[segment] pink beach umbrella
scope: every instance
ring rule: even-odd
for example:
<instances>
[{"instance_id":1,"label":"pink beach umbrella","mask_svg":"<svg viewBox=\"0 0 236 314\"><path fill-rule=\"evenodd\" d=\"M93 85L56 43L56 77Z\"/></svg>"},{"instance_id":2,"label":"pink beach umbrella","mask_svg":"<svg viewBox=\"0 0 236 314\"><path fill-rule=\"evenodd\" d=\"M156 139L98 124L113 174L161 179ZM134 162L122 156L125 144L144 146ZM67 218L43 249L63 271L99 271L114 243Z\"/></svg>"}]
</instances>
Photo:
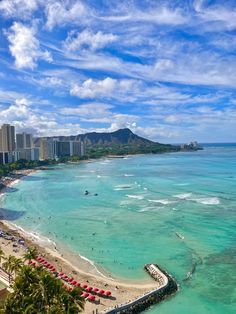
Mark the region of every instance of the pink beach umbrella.
<instances>
[{"instance_id":1,"label":"pink beach umbrella","mask_svg":"<svg viewBox=\"0 0 236 314\"><path fill-rule=\"evenodd\" d=\"M89 286L87 284L83 284L82 287L83 288L85 289Z\"/></svg>"},{"instance_id":2,"label":"pink beach umbrella","mask_svg":"<svg viewBox=\"0 0 236 314\"><path fill-rule=\"evenodd\" d=\"M94 289L92 287L88 287L87 286L86 291L90 292Z\"/></svg>"},{"instance_id":3,"label":"pink beach umbrella","mask_svg":"<svg viewBox=\"0 0 236 314\"><path fill-rule=\"evenodd\" d=\"M104 294L104 290L101 289L101 291L100 289L98 293L100 294Z\"/></svg>"},{"instance_id":4,"label":"pink beach umbrella","mask_svg":"<svg viewBox=\"0 0 236 314\"><path fill-rule=\"evenodd\" d=\"M105 294L106 296L110 296L111 295L111 291L106 291Z\"/></svg>"},{"instance_id":5,"label":"pink beach umbrella","mask_svg":"<svg viewBox=\"0 0 236 314\"><path fill-rule=\"evenodd\" d=\"M76 285L77 287L81 287L79 286L81 285L78 281Z\"/></svg>"},{"instance_id":6,"label":"pink beach umbrella","mask_svg":"<svg viewBox=\"0 0 236 314\"><path fill-rule=\"evenodd\" d=\"M72 285L76 285L77 283L76 279L75 281L74 279L71 283Z\"/></svg>"},{"instance_id":7,"label":"pink beach umbrella","mask_svg":"<svg viewBox=\"0 0 236 314\"><path fill-rule=\"evenodd\" d=\"M95 293L99 291L99 288L95 288L97 287L93 288L93 292L95 292Z\"/></svg>"},{"instance_id":8,"label":"pink beach umbrella","mask_svg":"<svg viewBox=\"0 0 236 314\"><path fill-rule=\"evenodd\" d=\"M90 301L94 301L95 300L95 296L91 295L88 297L89 302Z\"/></svg>"}]
</instances>

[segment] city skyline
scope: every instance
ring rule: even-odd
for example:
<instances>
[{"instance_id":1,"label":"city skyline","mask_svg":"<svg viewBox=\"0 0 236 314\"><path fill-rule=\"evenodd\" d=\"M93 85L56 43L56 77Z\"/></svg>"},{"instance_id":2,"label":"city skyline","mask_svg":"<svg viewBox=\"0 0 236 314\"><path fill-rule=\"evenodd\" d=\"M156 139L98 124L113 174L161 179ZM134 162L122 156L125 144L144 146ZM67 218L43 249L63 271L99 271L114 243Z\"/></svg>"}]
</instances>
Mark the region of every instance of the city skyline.
<instances>
[{"instance_id":1,"label":"city skyline","mask_svg":"<svg viewBox=\"0 0 236 314\"><path fill-rule=\"evenodd\" d=\"M235 142L236 108L236 58L235 54L236 42L236 10L235 1L168 1L104 1L14 0L10 1L2 0L0 4L1 45L0 52L0 125L6 123L15 125L17 133L26 132L39 136L75 135L92 131L101 132L111 132L121 128L128 127L135 133L151 140L168 143L181 143L196 140L200 142Z\"/></svg>"}]
</instances>

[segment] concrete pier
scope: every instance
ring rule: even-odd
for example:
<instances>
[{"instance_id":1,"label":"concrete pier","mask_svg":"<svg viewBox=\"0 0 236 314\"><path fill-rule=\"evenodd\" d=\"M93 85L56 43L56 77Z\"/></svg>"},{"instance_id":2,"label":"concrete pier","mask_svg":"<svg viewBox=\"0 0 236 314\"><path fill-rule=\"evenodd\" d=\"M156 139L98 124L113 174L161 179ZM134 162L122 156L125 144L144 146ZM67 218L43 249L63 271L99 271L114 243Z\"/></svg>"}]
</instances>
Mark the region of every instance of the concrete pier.
<instances>
[{"instance_id":1,"label":"concrete pier","mask_svg":"<svg viewBox=\"0 0 236 314\"><path fill-rule=\"evenodd\" d=\"M110 309L103 313L108 314L135 314L140 313L150 307L150 306L158 303L170 296L174 294L178 291L178 286L176 282L168 273L161 269L158 265L154 264L148 264L144 266L144 268L154 280L158 282L158 286L155 290L150 291L136 299L128 303L119 305L114 308Z\"/></svg>"}]
</instances>

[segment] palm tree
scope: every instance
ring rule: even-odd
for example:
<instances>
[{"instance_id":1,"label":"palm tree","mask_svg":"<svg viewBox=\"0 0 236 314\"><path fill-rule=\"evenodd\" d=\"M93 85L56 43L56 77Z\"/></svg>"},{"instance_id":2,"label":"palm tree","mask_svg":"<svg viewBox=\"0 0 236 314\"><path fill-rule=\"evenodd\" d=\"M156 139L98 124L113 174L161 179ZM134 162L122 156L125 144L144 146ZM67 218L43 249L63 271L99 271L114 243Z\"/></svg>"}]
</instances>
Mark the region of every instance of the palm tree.
<instances>
[{"instance_id":1,"label":"palm tree","mask_svg":"<svg viewBox=\"0 0 236 314\"><path fill-rule=\"evenodd\" d=\"M47 271L41 268L33 268L27 265L23 265L20 270L12 286L13 291L7 298L4 308L4 313L25 314L43 313L44 314L58 314L56 313L73 314L78 313L83 309L84 301L80 295L81 290L78 288L70 292L63 288L62 282L58 279L54 277Z\"/></svg>"},{"instance_id":2,"label":"palm tree","mask_svg":"<svg viewBox=\"0 0 236 314\"><path fill-rule=\"evenodd\" d=\"M8 272L9 278L9 284L11 280L11 279L14 266L13 266L15 261L14 259L15 257L11 255L9 255L5 262L2 264L4 265L2 265L5 271Z\"/></svg>"},{"instance_id":3,"label":"palm tree","mask_svg":"<svg viewBox=\"0 0 236 314\"><path fill-rule=\"evenodd\" d=\"M5 259L5 255L1 247L0 248L0 264L3 258L4 259Z\"/></svg>"},{"instance_id":4,"label":"palm tree","mask_svg":"<svg viewBox=\"0 0 236 314\"><path fill-rule=\"evenodd\" d=\"M37 249L34 247L28 247L28 248L24 256L24 260L26 261L27 260L36 259L36 258L38 254Z\"/></svg>"},{"instance_id":5,"label":"palm tree","mask_svg":"<svg viewBox=\"0 0 236 314\"><path fill-rule=\"evenodd\" d=\"M17 258L14 256L13 255L12 262L12 271L13 271L15 275L16 277L16 275L21 269L23 265L23 264L22 260Z\"/></svg>"}]
</instances>

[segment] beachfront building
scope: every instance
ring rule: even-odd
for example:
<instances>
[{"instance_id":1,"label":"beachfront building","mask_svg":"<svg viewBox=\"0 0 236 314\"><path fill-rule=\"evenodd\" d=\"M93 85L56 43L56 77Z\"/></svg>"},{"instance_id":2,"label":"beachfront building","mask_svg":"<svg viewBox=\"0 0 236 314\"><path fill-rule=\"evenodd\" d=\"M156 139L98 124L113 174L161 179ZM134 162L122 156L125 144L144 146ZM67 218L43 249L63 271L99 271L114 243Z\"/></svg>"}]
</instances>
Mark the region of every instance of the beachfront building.
<instances>
[{"instance_id":1,"label":"beachfront building","mask_svg":"<svg viewBox=\"0 0 236 314\"><path fill-rule=\"evenodd\" d=\"M29 149L33 147L33 139L32 134L28 134L24 132L23 133L17 134L16 135L16 149L19 150L25 149Z\"/></svg>"},{"instance_id":2,"label":"beachfront building","mask_svg":"<svg viewBox=\"0 0 236 314\"><path fill-rule=\"evenodd\" d=\"M52 139L42 138L40 140L40 158L41 160L50 159L56 159L62 157L63 157L80 156L78 157L84 156L85 152L84 145L84 143L79 141L62 141L55 138Z\"/></svg>"},{"instance_id":3,"label":"beachfront building","mask_svg":"<svg viewBox=\"0 0 236 314\"><path fill-rule=\"evenodd\" d=\"M39 148L35 147L34 146L33 142L33 138L32 134L29 134L24 132L22 133L16 134L16 150L18 154L18 159L24 159L29 161L32 160L39 160Z\"/></svg>"},{"instance_id":4,"label":"beachfront building","mask_svg":"<svg viewBox=\"0 0 236 314\"><path fill-rule=\"evenodd\" d=\"M15 127L8 124L3 124L1 128L0 129L0 151L3 152L14 152L15 148Z\"/></svg>"},{"instance_id":5,"label":"beachfront building","mask_svg":"<svg viewBox=\"0 0 236 314\"><path fill-rule=\"evenodd\" d=\"M15 152L15 127L10 125L11 124L3 124L0 129L0 164L4 164L12 162L16 160L17 160L17 155Z\"/></svg>"}]
</instances>

